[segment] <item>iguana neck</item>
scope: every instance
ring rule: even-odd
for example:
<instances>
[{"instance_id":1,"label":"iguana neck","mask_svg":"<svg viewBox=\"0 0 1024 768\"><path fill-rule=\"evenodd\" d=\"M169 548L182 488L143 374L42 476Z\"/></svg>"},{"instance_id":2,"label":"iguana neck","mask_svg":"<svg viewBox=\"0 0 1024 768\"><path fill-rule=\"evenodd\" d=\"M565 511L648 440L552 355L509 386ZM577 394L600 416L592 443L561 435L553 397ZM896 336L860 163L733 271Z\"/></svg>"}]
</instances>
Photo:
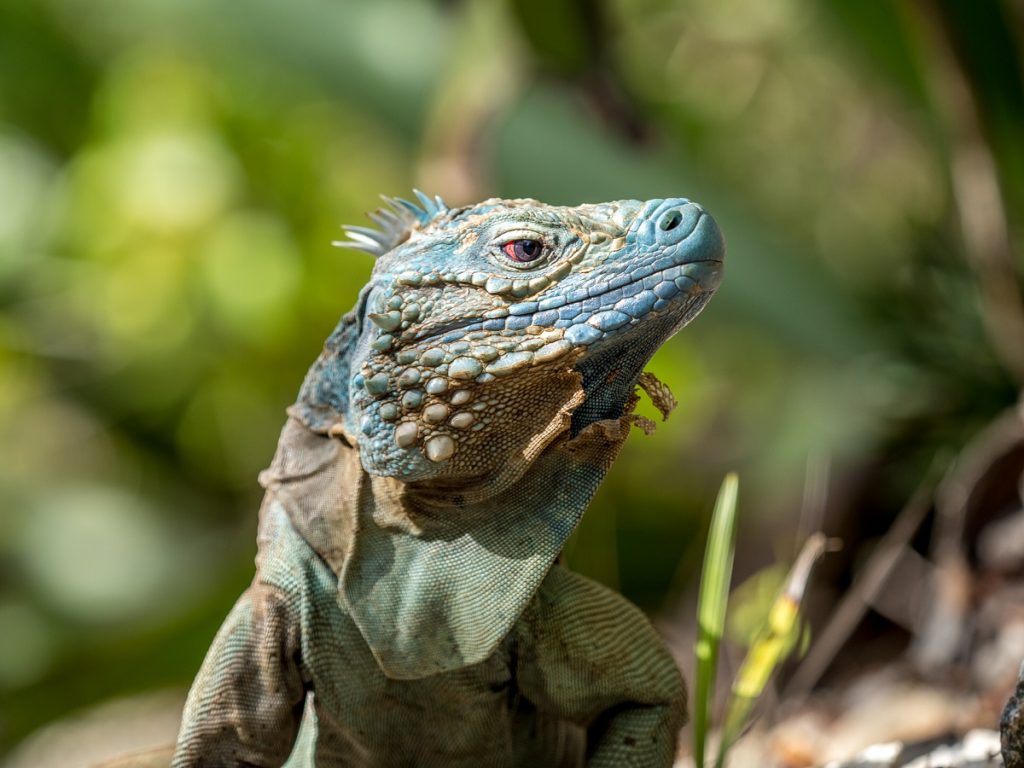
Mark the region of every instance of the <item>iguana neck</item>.
<instances>
[{"instance_id":1,"label":"iguana neck","mask_svg":"<svg viewBox=\"0 0 1024 768\"><path fill-rule=\"evenodd\" d=\"M270 509L280 503L293 525L338 576L339 601L355 621L382 668L392 678L417 678L477 663L488 657L511 629L568 539L626 439L636 396L632 396L620 419L597 421L572 438L569 429L571 414L564 414L561 431L544 446L515 483L487 494L482 486L460 490L372 475L363 468L357 444L348 436L331 437L300 421L297 407L283 433L275 463L260 479L270 492Z\"/></svg>"},{"instance_id":2,"label":"iguana neck","mask_svg":"<svg viewBox=\"0 0 1024 768\"><path fill-rule=\"evenodd\" d=\"M337 573L341 571L349 546L348 539L360 515L371 517L378 526L426 539L471 533L499 511L528 506L530 498L537 499L538 513L545 502L579 486L580 475L603 477L616 458L628 434L638 396L631 395L618 418L595 422L574 437L570 430L574 406L582 401L582 389L576 397L551 420L548 431L538 436L533 447L524 448L521 467L471 482L429 481L406 483L395 478L372 475L362 467L358 442L321 403L301 400L289 409L291 418L284 432L274 465L261 476L262 483L284 497L299 495L294 508L303 510L301 517L291 514L294 523ZM592 490L586 496L576 495L570 517L581 515L592 495ZM299 455L309 456L314 466L301 467ZM309 508L310 499L317 499L316 509Z\"/></svg>"}]
</instances>

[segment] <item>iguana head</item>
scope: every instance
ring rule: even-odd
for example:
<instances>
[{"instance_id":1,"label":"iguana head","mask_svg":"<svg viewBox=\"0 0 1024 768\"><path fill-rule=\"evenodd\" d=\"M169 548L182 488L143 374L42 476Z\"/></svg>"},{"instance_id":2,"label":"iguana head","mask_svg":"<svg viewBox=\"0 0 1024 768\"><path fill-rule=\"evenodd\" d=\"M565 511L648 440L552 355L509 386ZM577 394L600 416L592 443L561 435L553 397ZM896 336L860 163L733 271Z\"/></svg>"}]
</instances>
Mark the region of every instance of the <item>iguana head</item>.
<instances>
[{"instance_id":1,"label":"iguana head","mask_svg":"<svg viewBox=\"0 0 1024 768\"><path fill-rule=\"evenodd\" d=\"M454 208L420 194L420 206L400 200L371 215L380 229L347 227L351 241L344 243L379 256L358 308L358 340L349 365L347 431L358 439L363 466L369 473L413 481L443 479L447 484L513 480L536 451L567 430L574 436L595 421L620 417L644 366L660 345L700 311L720 282L724 243L714 220L698 204L679 198L556 207L531 200L489 200L470 207Z\"/></svg>"}]
</instances>

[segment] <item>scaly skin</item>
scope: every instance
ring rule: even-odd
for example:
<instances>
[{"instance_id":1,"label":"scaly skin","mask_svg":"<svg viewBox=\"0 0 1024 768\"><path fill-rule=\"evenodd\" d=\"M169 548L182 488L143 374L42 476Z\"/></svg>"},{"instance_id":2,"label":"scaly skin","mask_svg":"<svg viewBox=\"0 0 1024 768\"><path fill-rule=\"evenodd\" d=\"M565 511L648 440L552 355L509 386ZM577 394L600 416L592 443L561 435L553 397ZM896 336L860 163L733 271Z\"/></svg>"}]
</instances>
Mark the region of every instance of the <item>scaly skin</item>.
<instances>
[{"instance_id":1,"label":"scaly skin","mask_svg":"<svg viewBox=\"0 0 1024 768\"><path fill-rule=\"evenodd\" d=\"M553 563L622 445L632 423L638 380L657 393L640 372L658 347L701 309L719 283L724 247L717 226L700 207L683 199L631 201L559 209L530 200L491 200L458 210L421 195L419 206L397 200L372 216L380 229L350 228L351 245L380 257L355 309L342 320L307 376L271 466L260 478L267 491L262 510L257 575L214 641L189 697L173 765L281 765L292 749L304 709L303 737L288 765L382 766L670 766L685 713L685 689L676 667L642 614L620 597Z\"/></svg>"}]
</instances>

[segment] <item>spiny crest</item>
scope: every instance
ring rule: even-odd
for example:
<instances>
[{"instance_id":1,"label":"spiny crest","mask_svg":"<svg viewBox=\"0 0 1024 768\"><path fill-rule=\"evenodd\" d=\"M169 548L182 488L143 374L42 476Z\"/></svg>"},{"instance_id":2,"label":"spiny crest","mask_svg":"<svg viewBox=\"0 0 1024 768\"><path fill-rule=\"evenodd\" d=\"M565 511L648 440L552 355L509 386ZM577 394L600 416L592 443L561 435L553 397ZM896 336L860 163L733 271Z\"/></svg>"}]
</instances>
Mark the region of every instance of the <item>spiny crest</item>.
<instances>
[{"instance_id":1,"label":"spiny crest","mask_svg":"<svg viewBox=\"0 0 1024 768\"><path fill-rule=\"evenodd\" d=\"M424 226L437 216L448 211L448 207L440 196L431 197L417 189L413 189L420 204L401 198L393 198L380 195L386 205L367 215L377 228L348 225L342 227L349 239L332 242L336 246L363 251L375 257L380 256L406 241L415 228Z\"/></svg>"}]
</instances>

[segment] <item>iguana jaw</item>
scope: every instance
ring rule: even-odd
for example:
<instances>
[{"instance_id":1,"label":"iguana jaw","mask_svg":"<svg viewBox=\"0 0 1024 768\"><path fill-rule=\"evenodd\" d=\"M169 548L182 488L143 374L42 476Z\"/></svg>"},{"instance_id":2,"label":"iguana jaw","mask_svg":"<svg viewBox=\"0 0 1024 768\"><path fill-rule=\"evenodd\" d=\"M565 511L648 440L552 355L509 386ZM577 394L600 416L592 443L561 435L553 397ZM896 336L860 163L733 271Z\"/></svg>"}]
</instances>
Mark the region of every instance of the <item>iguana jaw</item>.
<instances>
[{"instance_id":1,"label":"iguana jaw","mask_svg":"<svg viewBox=\"0 0 1024 768\"><path fill-rule=\"evenodd\" d=\"M663 342L699 312L719 283L724 247L716 224L699 206L683 199L628 201L575 208L553 208L531 201L489 201L469 211L448 211L380 259L367 303L366 319L351 383L350 431L357 433L366 470L410 482L426 480L477 483L520 463L522 449L536 433L556 437L551 428L570 412L573 436L594 421L619 418L645 364ZM517 270L503 265L496 252L504 238L543 239L549 252L540 268Z\"/></svg>"}]
</instances>

